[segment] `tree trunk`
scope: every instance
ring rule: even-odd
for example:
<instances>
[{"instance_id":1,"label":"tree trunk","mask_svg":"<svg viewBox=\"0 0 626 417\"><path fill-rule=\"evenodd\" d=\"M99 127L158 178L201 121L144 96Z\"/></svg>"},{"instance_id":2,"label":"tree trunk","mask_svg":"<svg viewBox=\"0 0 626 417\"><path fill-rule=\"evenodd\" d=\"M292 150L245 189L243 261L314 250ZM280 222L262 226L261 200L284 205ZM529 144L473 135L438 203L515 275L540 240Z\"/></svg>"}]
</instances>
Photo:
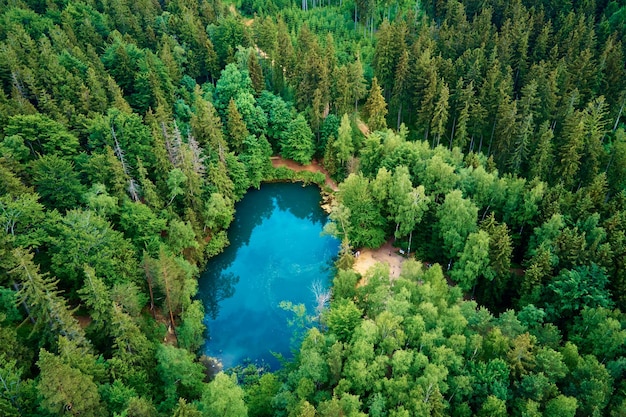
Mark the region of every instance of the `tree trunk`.
<instances>
[{"instance_id":1,"label":"tree trunk","mask_svg":"<svg viewBox=\"0 0 626 417\"><path fill-rule=\"evenodd\" d=\"M170 319L170 324L175 336L177 337L175 327L175 325L173 313L171 305L171 300L169 288L169 283L167 277L167 272L165 269L163 272L163 276L165 284L166 295L166 299L168 306L169 313Z\"/></svg>"},{"instance_id":2,"label":"tree trunk","mask_svg":"<svg viewBox=\"0 0 626 417\"><path fill-rule=\"evenodd\" d=\"M401 123L402 106L402 102L400 100L399 103L397 117L397 130L399 130Z\"/></svg>"},{"instance_id":3,"label":"tree trunk","mask_svg":"<svg viewBox=\"0 0 626 417\"><path fill-rule=\"evenodd\" d=\"M489 144L487 156L490 156L491 152L491 149L494 135L495 131L496 124L496 120L495 119L492 128L492 130Z\"/></svg>"},{"instance_id":4,"label":"tree trunk","mask_svg":"<svg viewBox=\"0 0 626 417\"><path fill-rule=\"evenodd\" d=\"M413 230L411 230L409 237L409 241L408 245L407 256L411 256L410 255L412 240L412 236Z\"/></svg>"},{"instance_id":5,"label":"tree trunk","mask_svg":"<svg viewBox=\"0 0 626 417\"><path fill-rule=\"evenodd\" d=\"M154 319L156 319L155 309L154 302L153 285L153 281L152 276L147 265L144 260L144 269L148 286L150 299L150 310L152 313Z\"/></svg>"},{"instance_id":6,"label":"tree trunk","mask_svg":"<svg viewBox=\"0 0 626 417\"><path fill-rule=\"evenodd\" d=\"M453 141L455 132L456 124L456 116L453 120L453 122L450 139L449 144L449 149L452 150Z\"/></svg>"},{"instance_id":7,"label":"tree trunk","mask_svg":"<svg viewBox=\"0 0 626 417\"><path fill-rule=\"evenodd\" d=\"M617 117L613 128L613 132L615 132L618 126L619 122L624 106L626 102L626 99L622 104L621 106Z\"/></svg>"}]
</instances>

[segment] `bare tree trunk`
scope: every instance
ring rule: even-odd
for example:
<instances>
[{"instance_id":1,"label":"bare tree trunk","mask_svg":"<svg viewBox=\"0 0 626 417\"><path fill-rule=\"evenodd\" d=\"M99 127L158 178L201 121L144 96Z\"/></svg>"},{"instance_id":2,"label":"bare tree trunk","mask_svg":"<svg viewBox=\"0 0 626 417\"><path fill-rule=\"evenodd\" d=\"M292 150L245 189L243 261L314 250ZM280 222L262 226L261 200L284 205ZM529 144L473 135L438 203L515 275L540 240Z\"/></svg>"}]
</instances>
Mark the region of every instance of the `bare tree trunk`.
<instances>
[{"instance_id":1,"label":"bare tree trunk","mask_svg":"<svg viewBox=\"0 0 626 417\"><path fill-rule=\"evenodd\" d=\"M413 230L411 230L409 237L409 241L408 245L407 256L410 256L411 249L412 239Z\"/></svg>"},{"instance_id":2,"label":"bare tree trunk","mask_svg":"<svg viewBox=\"0 0 626 417\"><path fill-rule=\"evenodd\" d=\"M154 304L153 283L153 278L148 266L144 261L144 269L146 276L146 278L148 285L150 300L150 310L152 313L154 319L156 319L155 308Z\"/></svg>"},{"instance_id":3,"label":"bare tree trunk","mask_svg":"<svg viewBox=\"0 0 626 417\"><path fill-rule=\"evenodd\" d=\"M175 336L177 337L175 327L175 323L172 309L171 304L171 300L169 288L169 283L167 277L167 270L163 270L163 274L165 285L166 295L166 299L168 306L169 313L170 319L170 324Z\"/></svg>"},{"instance_id":4,"label":"bare tree trunk","mask_svg":"<svg viewBox=\"0 0 626 417\"><path fill-rule=\"evenodd\" d=\"M402 104L401 100L399 103L397 117L397 130L399 130L401 123Z\"/></svg>"},{"instance_id":5,"label":"bare tree trunk","mask_svg":"<svg viewBox=\"0 0 626 417\"><path fill-rule=\"evenodd\" d=\"M456 124L456 116L453 120L453 122L450 139L449 144L449 148L451 151L453 142L455 132Z\"/></svg>"},{"instance_id":6,"label":"bare tree trunk","mask_svg":"<svg viewBox=\"0 0 626 417\"><path fill-rule=\"evenodd\" d=\"M615 132L618 126L620 118L622 114L623 109L626 102L626 99L622 104L621 106L617 117L613 128L613 132Z\"/></svg>"}]
</instances>

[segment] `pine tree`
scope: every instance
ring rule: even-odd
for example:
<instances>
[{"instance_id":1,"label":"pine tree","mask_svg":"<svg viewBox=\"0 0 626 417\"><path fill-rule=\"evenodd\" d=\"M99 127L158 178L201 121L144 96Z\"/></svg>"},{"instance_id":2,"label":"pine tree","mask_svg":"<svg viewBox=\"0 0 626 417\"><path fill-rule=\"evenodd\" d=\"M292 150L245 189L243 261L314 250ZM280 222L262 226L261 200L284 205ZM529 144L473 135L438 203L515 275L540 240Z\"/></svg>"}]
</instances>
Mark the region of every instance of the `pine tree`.
<instances>
[{"instance_id":1,"label":"pine tree","mask_svg":"<svg viewBox=\"0 0 626 417\"><path fill-rule=\"evenodd\" d=\"M439 84L441 85L437 101L434 108L433 117L431 121L431 131L433 135L433 144L438 147L441 137L446 132L446 128L449 112L449 88L442 79Z\"/></svg>"},{"instance_id":2,"label":"pine tree","mask_svg":"<svg viewBox=\"0 0 626 417\"><path fill-rule=\"evenodd\" d=\"M33 261L33 255L24 249L18 248L13 250L12 254L15 260L15 267L9 272L19 280L17 298L19 302L27 308L27 314L35 323L35 329L44 331L50 338L55 339L57 335L61 335L83 346L90 345L77 321L72 315L72 311L68 308L65 300L60 294L57 288L58 281L40 273L39 268Z\"/></svg>"},{"instance_id":3,"label":"pine tree","mask_svg":"<svg viewBox=\"0 0 626 417\"><path fill-rule=\"evenodd\" d=\"M350 82L348 74L348 69L345 65L340 67L336 67L332 73L333 81L333 98L334 108L337 114L344 114L349 112L352 104L351 101L351 95Z\"/></svg>"},{"instance_id":4,"label":"pine tree","mask_svg":"<svg viewBox=\"0 0 626 417\"><path fill-rule=\"evenodd\" d=\"M231 139L230 147L237 152L241 152L244 140L249 136L249 132L238 110L234 100L232 98L228 105L227 115L228 119L227 122L227 130Z\"/></svg>"},{"instance_id":5,"label":"pine tree","mask_svg":"<svg viewBox=\"0 0 626 417\"><path fill-rule=\"evenodd\" d=\"M528 157L531 138L533 136L535 124L534 120L536 107L539 101L536 97L537 89L537 82L534 80L525 85L522 90L522 98L519 102L519 122L513 150L508 163L511 171L515 174L519 174Z\"/></svg>"},{"instance_id":6,"label":"pine tree","mask_svg":"<svg viewBox=\"0 0 626 417\"><path fill-rule=\"evenodd\" d=\"M354 102L354 110L356 114L358 107L358 101L366 97L367 93L367 88L366 81L364 75L363 67L362 63L358 54L357 53L357 58L353 63L348 66L348 77L350 84L351 98Z\"/></svg>"},{"instance_id":7,"label":"pine tree","mask_svg":"<svg viewBox=\"0 0 626 417\"><path fill-rule=\"evenodd\" d=\"M408 52L405 48L402 52L396 67L391 103L397 108L397 120L396 129L399 129L402 122L402 112L404 103L407 94L409 78L409 57Z\"/></svg>"},{"instance_id":8,"label":"pine tree","mask_svg":"<svg viewBox=\"0 0 626 417\"><path fill-rule=\"evenodd\" d=\"M582 154L584 147L584 114L580 111L575 111L566 119L562 135L564 141L560 149L560 157L558 173L562 182L565 187L570 187L575 184L580 165Z\"/></svg>"},{"instance_id":9,"label":"pine tree","mask_svg":"<svg viewBox=\"0 0 626 417\"><path fill-rule=\"evenodd\" d=\"M382 94L382 91L379 85L376 77L374 77L368 98L365 107L365 111L368 118L368 126L371 132L387 129L386 119L387 111L387 105Z\"/></svg>"},{"instance_id":10,"label":"pine tree","mask_svg":"<svg viewBox=\"0 0 626 417\"><path fill-rule=\"evenodd\" d=\"M437 72L437 68L436 61L432 58L430 49L426 49L420 54L412 68L412 86L413 94L412 103L417 111L417 126L424 134L424 140L428 140L430 127L437 96L439 78Z\"/></svg>"},{"instance_id":11,"label":"pine tree","mask_svg":"<svg viewBox=\"0 0 626 417\"><path fill-rule=\"evenodd\" d=\"M581 179L585 184L589 184L595 178L598 173L601 160L605 153L602 144L604 137L608 130L607 107L604 97L602 96L594 100L587 105L584 111L583 119L584 133L584 142L583 157L585 162L582 166Z\"/></svg>"},{"instance_id":12,"label":"pine tree","mask_svg":"<svg viewBox=\"0 0 626 417\"><path fill-rule=\"evenodd\" d=\"M542 181L547 181L553 165L554 153L552 141L554 137L554 133L552 129L550 129L548 120L539 127L537 135L539 137L536 149L532 156L530 164L530 178L536 178Z\"/></svg>"},{"instance_id":13,"label":"pine tree","mask_svg":"<svg viewBox=\"0 0 626 417\"><path fill-rule=\"evenodd\" d=\"M262 69L257 57L257 55L254 49L250 49L250 52L248 58L248 70L252 83L254 90L258 96L265 88L265 81Z\"/></svg>"},{"instance_id":14,"label":"pine tree","mask_svg":"<svg viewBox=\"0 0 626 417\"><path fill-rule=\"evenodd\" d=\"M108 289L102 280L96 276L95 271L90 266L85 266L84 271L85 278L83 287L77 292L89 310L90 317L97 328L102 329L107 322L111 312L112 302Z\"/></svg>"},{"instance_id":15,"label":"pine tree","mask_svg":"<svg viewBox=\"0 0 626 417\"><path fill-rule=\"evenodd\" d=\"M217 152L221 159L223 159L223 153L228 151L227 145L224 139L222 122L218 115L216 110L211 102L203 98L200 88L197 85L194 92L195 98L194 105L195 111L192 115L190 121L191 133L202 147L213 152Z\"/></svg>"},{"instance_id":16,"label":"pine tree","mask_svg":"<svg viewBox=\"0 0 626 417\"><path fill-rule=\"evenodd\" d=\"M98 389L91 376L85 375L79 370L65 363L57 356L41 348L37 364L41 372L37 388L42 401L43 408L49 412L58 415L70 415L92 417L99 417L106 413L101 403Z\"/></svg>"},{"instance_id":17,"label":"pine tree","mask_svg":"<svg viewBox=\"0 0 626 417\"><path fill-rule=\"evenodd\" d=\"M506 157L510 154L517 132L518 121L517 102L510 99L510 97L503 92L502 100L498 107L495 125L493 149L494 158L498 163L498 167L503 170L506 165Z\"/></svg>"}]
</instances>

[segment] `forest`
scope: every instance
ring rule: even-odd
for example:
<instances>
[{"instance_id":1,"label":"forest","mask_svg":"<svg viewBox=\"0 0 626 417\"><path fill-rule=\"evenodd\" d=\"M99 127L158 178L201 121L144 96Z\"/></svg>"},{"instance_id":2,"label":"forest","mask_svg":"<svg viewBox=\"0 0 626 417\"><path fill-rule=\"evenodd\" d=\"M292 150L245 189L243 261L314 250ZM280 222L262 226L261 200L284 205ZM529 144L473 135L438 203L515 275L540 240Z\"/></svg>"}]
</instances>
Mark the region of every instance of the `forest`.
<instances>
[{"instance_id":1,"label":"forest","mask_svg":"<svg viewBox=\"0 0 626 417\"><path fill-rule=\"evenodd\" d=\"M467 0L299 0L47 0L0 0L0 416L184 417L241 416L327 417L484 416L569 417L626 415L626 79L626 0ZM268 181L324 182L323 175L272 167L270 157L277 155L305 164L317 159L339 184L327 229L342 240L329 305L316 321L302 311L294 357L273 373L253 364L215 373L201 350L206 335L203 305L196 299L199 271L229 244L226 232L246 191ZM354 249L378 247L389 240L410 255L398 279L390 280L388 267L379 264L362 277L351 269Z\"/></svg>"}]
</instances>

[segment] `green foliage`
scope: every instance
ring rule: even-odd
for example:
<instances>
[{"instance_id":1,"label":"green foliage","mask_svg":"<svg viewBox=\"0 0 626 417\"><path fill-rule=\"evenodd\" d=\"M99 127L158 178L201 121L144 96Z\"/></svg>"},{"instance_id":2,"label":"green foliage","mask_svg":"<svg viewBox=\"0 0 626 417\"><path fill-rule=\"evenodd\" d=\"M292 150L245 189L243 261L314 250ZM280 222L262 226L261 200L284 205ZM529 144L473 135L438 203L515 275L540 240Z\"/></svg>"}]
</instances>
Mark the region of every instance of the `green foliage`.
<instances>
[{"instance_id":1,"label":"green foliage","mask_svg":"<svg viewBox=\"0 0 626 417\"><path fill-rule=\"evenodd\" d=\"M236 375L228 376L222 372L218 373L213 381L207 385L202 394L201 407L204 416L225 415L236 417L246 417L248 414L248 409L244 402L244 392L237 384Z\"/></svg>"},{"instance_id":2,"label":"green foliage","mask_svg":"<svg viewBox=\"0 0 626 417\"><path fill-rule=\"evenodd\" d=\"M157 348L156 355L156 359L158 363L156 370L163 384L166 397L166 404L160 405L167 409L173 408L178 398L185 398L193 401L199 399L204 387L203 380L204 376L202 364L194 362L194 356L185 350L167 345L161 345Z\"/></svg>"},{"instance_id":3,"label":"green foliage","mask_svg":"<svg viewBox=\"0 0 626 417\"><path fill-rule=\"evenodd\" d=\"M37 388L40 394L42 407L48 412L58 415L65 413L73 415L100 416L103 410L97 387L92 378L79 370L62 361L59 357L42 349L37 364L40 369L41 374Z\"/></svg>"},{"instance_id":4,"label":"green foliage","mask_svg":"<svg viewBox=\"0 0 626 417\"><path fill-rule=\"evenodd\" d=\"M41 198L42 203L49 209L57 209L64 211L73 208L78 204L80 198L87 190L81 183L72 163L55 155L49 155L38 159L32 163L32 181L38 194Z\"/></svg>"},{"instance_id":5,"label":"green foliage","mask_svg":"<svg viewBox=\"0 0 626 417\"><path fill-rule=\"evenodd\" d=\"M205 315L203 307L199 300L194 300L184 311L181 316L182 323L177 329L177 337L179 346L191 352L195 352L201 347L204 342L204 339L206 327L203 322Z\"/></svg>"},{"instance_id":6,"label":"green foliage","mask_svg":"<svg viewBox=\"0 0 626 417\"><path fill-rule=\"evenodd\" d=\"M245 415L395 416L448 415L576 416L624 414L625 207L626 143L624 132L625 50L623 2L334 2L244 1L230 7L220 2L142 1L94 4L30 1L0 5L0 230L0 380L0 415L156 416ZM315 156L340 184L328 231L342 239L330 310L313 322L302 306L290 306L307 335L296 357L279 372L245 379L245 391L223 373L208 385L193 355L203 343L203 310L193 298L202 262L224 250L236 200L264 181L286 180L325 185L325 174L271 168L269 156L276 153L307 165ZM399 275L378 264L361 279L352 269L355 248L379 246L388 240L420 261L405 261ZM165 320L178 339L178 348L163 343Z\"/></svg>"},{"instance_id":7,"label":"green foliage","mask_svg":"<svg viewBox=\"0 0 626 417\"><path fill-rule=\"evenodd\" d=\"M284 158L292 159L301 164L309 164L315 151L313 139L313 134L308 124L302 115L300 113L290 124L287 130L283 135L282 141L280 142L281 154Z\"/></svg>"}]
</instances>

